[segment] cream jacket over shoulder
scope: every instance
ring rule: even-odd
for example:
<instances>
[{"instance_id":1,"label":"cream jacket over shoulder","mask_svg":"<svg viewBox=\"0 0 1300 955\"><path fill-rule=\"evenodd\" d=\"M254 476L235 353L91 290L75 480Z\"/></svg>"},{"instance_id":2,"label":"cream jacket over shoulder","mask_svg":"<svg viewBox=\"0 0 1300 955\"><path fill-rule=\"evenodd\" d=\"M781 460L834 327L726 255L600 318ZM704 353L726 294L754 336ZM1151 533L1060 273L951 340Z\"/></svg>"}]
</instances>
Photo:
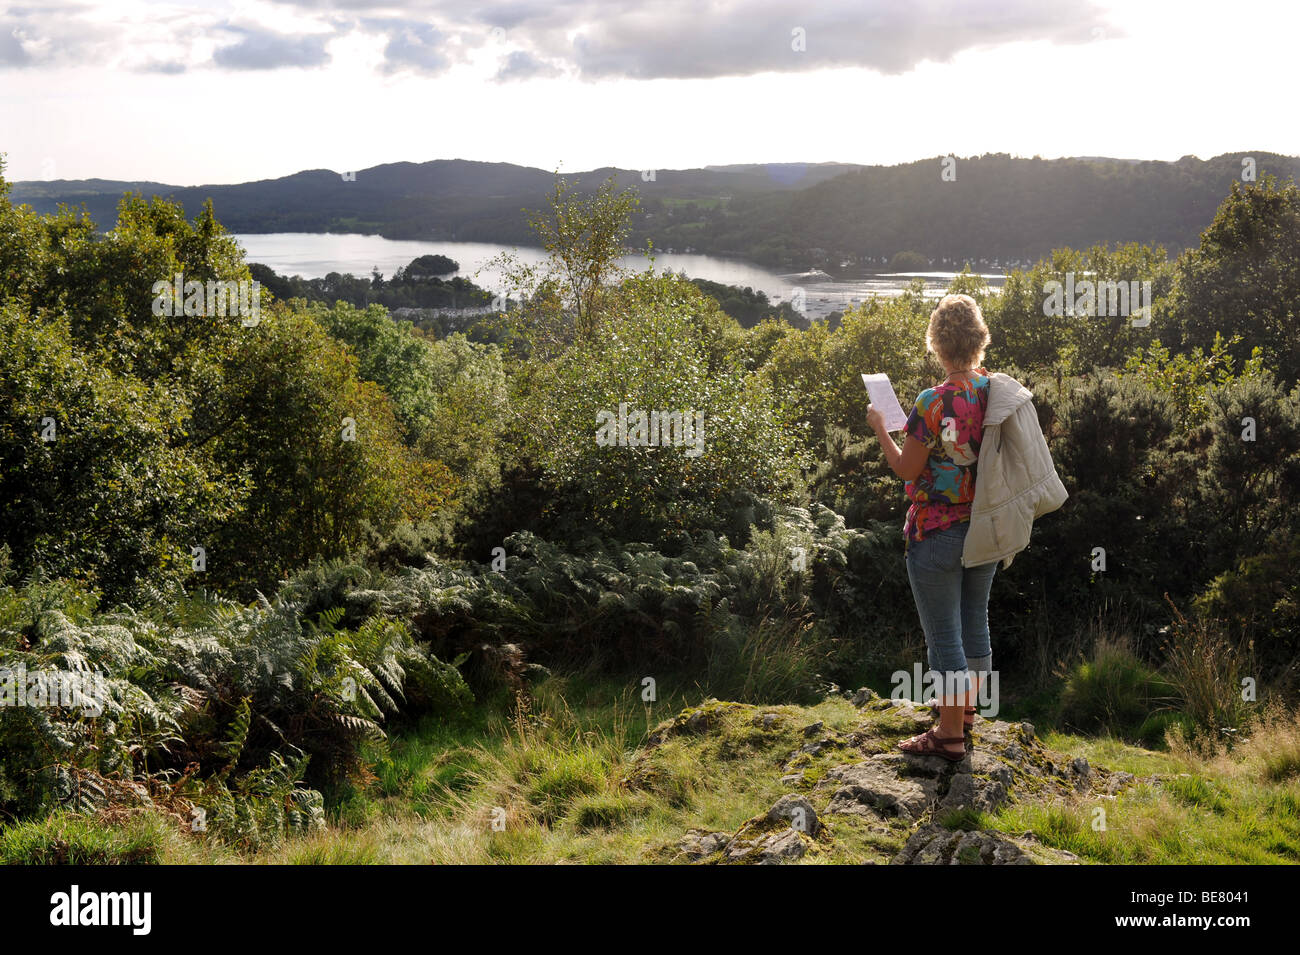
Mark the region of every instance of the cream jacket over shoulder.
<instances>
[{"instance_id":1,"label":"cream jacket over shoulder","mask_svg":"<svg viewBox=\"0 0 1300 955\"><path fill-rule=\"evenodd\" d=\"M1011 565L1014 555L1028 546L1034 519L1061 507L1069 495L1056 472L1032 402L1033 393L1009 375L994 373L990 375L990 389L977 465L975 494L962 556L962 566L971 567L1002 560L1004 569Z\"/></svg>"}]
</instances>

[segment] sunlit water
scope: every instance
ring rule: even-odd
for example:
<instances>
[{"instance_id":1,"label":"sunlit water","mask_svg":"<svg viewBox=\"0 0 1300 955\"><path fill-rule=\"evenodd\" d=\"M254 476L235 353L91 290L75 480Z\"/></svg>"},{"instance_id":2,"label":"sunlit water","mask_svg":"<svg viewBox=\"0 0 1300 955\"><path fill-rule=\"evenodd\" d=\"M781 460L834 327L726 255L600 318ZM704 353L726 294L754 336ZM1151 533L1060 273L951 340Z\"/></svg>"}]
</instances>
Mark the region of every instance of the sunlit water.
<instances>
[{"instance_id":1,"label":"sunlit water","mask_svg":"<svg viewBox=\"0 0 1300 955\"><path fill-rule=\"evenodd\" d=\"M332 272L366 276L375 268L387 277L420 255L442 254L460 263L459 274L494 292L509 291L499 268L489 262L503 252L512 252L525 264L541 264L547 256L543 249L485 243L448 241L396 240L361 234L274 233L236 235L250 261L267 265L279 274L318 278ZM833 278L823 273L780 274L746 261L699 254L658 253L653 263L656 271L684 272L688 276L764 292L773 303L791 301L801 288L807 317L817 318L873 295L891 297L902 293L915 276L925 280L927 296L941 296L954 275L950 272L900 273L869 273ZM650 263L641 255L621 259L622 266L643 271ZM984 275L990 286L1000 287L1005 277L995 274Z\"/></svg>"}]
</instances>

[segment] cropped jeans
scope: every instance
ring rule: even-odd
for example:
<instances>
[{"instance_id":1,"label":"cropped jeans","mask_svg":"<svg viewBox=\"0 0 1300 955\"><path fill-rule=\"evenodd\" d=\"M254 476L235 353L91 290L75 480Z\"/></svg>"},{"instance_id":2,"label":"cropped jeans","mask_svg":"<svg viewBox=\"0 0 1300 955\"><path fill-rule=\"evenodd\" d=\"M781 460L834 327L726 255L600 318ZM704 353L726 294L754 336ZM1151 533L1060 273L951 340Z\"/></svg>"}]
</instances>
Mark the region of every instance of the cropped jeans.
<instances>
[{"instance_id":1,"label":"cropped jeans","mask_svg":"<svg viewBox=\"0 0 1300 955\"><path fill-rule=\"evenodd\" d=\"M991 645L988 618L988 601L998 561L967 568L962 566L961 557L969 523L964 521L946 529L930 532L922 541L908 541L906 566L920 621L925 634L929 669L944 677L944 686L968 687L965 674L972 671L978 674L991 670Z\"/></svg>"}]
</instances>

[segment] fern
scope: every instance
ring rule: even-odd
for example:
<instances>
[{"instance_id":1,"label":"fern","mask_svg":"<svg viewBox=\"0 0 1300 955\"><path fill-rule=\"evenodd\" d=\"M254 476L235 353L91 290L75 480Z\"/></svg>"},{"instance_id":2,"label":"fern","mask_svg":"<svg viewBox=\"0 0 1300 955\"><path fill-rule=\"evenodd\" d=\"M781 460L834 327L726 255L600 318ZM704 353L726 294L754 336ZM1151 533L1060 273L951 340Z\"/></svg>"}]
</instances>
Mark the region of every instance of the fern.
<instances>
[{"instance_id":1,"label":"fern","mask_svg":"<svg viewBox=\"0 0 1300 955\"><path fill-rule=\"evenodd\" d=\"M221 759L226 763L225 768L219 772L218 777L223 779L228 777L235 769L244 750L251 726L252 714L249 697L245 697L240 702L235 712L235 716L228 731L228 737L222 742L218 751Z\"/></svg>"}]
</instances>

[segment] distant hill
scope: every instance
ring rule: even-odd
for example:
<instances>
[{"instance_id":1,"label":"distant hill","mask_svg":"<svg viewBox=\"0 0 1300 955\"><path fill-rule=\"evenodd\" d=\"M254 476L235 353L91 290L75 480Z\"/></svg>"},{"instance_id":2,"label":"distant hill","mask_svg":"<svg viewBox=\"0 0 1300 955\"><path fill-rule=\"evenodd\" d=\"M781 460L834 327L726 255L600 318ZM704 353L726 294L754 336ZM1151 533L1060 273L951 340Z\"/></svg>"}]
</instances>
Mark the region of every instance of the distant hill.
<instances>
[{"instance_id":1,"label":"distant hill","mask_svg":"<svg viewBox=\"0 0 1300 955\"><path fill-rule=\"evenodd\" d=\"M1054 160L1013 158L1003 153L957 160L951 180L941 178L942 156L894 166L817 163L738 164L679 170L628 170L606 167L566 176L588 192L613 175L620 187L635 187L643 201L632 239L638 247L651 238L659 248L743 257L776 268L794 270L884 264L899 251L916 251L937 265L1028 263L1058 247L1134 241L1162 244L1174 252L1195 242L1234 180L1241 180L1243 155L1254 157L1257 177L1269 173L1292 179L1300 172L1300 159L1262 152L1168 162L1088 157ZM238 184L180 187L158 183L97 180L14 183L13 198L46 213L62 202L84 206L103 228L113 223L121 194L132 190L176 200L192 215L210 197L222 223L234 232L356 232L405 239L445 239L525 244L532 240L522 208L541 209L554 180L550 171L504 163L439 160L385 164L350 173L313 169L277 179Z\"/></svg>"},{"instance_id":2,"label":"distant hill","mask_svg":"<svg viewBox=\"0 0 1300 955\"><path fill-rule=\"evenodd\" d=\"M1196 243L1234 181L1241 181L1243 154L1253 158L1255 178L1271 173L1284 180L1300 174L1300 159L1261 152L1229 154L1208 160L1186 157L1175 162L1092 159L1022 159L1000 154L956 160L953 179L944 181L942 156L890 167L862 167L800 190L736 196L721 209L699 210L692 216L668 209L669 222L643 228L661 245L719 254L738 254L773 267L838 269L840 264L884 266L899 251L917 251L930 260L932 267L959 267L966 261L984 265L1028 264L1062 246L1084 248L1094 244L1139 241L1177 251Z\"/></svg>"},{"instance_id":3,"label":"distant hill","mask_svg":"<svg viewBox=\"0 0 1300 955\"><path fill-rule=\"evenodd\" d=\"M47 202L70 201L85 201L83 197L121 196L124 192L131 191L159 194L174 190L178 187L151 181L137 181L133 182L97 179L82 180L23 181L14 184L15 195L21 194L21 201L29 203L40 211L46 211Z\"/></svg>"},{"instance_id":4,"label":"distant hill","mask_svg":"<svg viewBox=\"0 0 1300 955\"><path fill-rule=\"evenodd\" d=\"M277 179L231 185L175 186L158 183L98 180L14 183L13 198L41 212L52 212L60 202L84 206L101 226L114 221L118 201L126 190L178 200L191 215L210 197L222 223L231 231L257 233L288 231L351 231L397 238L449 238L491 241L526 241L530 236L520 206L539 207L554 183L551 171L509 164L458 160L436 160L431 162L386 164L350 173L313 169ZM720 195L781 191L803 188L859 167L841 164L774 164L686 170L631 171L607 167L570 175L584 189L594 189L612 174L622 187L636 186L643 195L688 199L715 199Z\"/></svg>"}]
</instances>

